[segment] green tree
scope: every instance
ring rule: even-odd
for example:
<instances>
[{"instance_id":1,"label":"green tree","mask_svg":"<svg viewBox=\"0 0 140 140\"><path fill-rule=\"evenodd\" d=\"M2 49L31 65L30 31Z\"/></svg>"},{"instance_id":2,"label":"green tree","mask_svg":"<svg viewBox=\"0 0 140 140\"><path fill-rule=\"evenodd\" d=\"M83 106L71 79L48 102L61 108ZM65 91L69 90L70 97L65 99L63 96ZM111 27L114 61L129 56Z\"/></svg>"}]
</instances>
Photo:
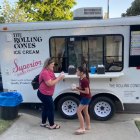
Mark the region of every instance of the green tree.
<instances>
[{"instance_id":1,"label":"green tree","mask_svg":"<svg viewBox=\"0 0 140 140\"><path fill-rule=\"evenodd\" d=\"M19 6L24 8L26 13L27 13L28 18L33 21L42 21L59 20L68 20L72 19L72 15L73 16L71 11L70 11L72 7L76 4L75 0L19 0L19 3L18 1Z\"/></svg>"},{"instance_id":2,"label":"green tree","mask_svg":"<svg viewBox=\"0 0 140 140\"><path fill-rule=\"evenodd\" d=\"M19 8L18 4L12 5L11 6L8 0L4 0L1 12L2 18L4 22L4 23L8 23L21 22L27 22L27 18L26 13L25 13L23 8Z\"/></svg>"},{"instance_id":3,"label":"green tree","mask_svg":"<svg viewBox=\"0 0 140 140\"><path fill-rule=\"evenodd\" d=\"M125 16L133 16L140 15L140 0L134 0L134 2L132 2L131 7L127 9L126 13L122 13L123 18Z\"/></svg>"},{"instance_id":4,"label":"green tree","mask_svg":"<svg viewBox=\"0 0 140 140\"><path fill-rule=\"evenodd\" d=\"M4 23L4 18L1 11L1 5L0 7L0 23Z\"/></svg>"},{"instance_id":5,"label":"green tree","mask_svg":"<svg viewBox=\"0 0 140 140\"><path fill-rule=\"evenodd\" d=\"M4 17L2 16L0 16L0 23L5 23Z\"/></svg>"}]
</instances>

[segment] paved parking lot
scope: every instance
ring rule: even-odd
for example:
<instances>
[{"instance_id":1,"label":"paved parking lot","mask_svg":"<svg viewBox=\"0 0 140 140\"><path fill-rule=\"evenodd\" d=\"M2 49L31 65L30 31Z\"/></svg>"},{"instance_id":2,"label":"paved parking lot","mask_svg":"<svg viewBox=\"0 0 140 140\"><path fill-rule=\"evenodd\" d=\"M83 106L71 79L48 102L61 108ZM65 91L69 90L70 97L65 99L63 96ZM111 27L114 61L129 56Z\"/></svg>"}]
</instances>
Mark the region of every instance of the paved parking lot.
<instances>
[{"instance_id":1,"label":"paved parking lot","mask_svg":"<svg viewBox=\"0 0 140 140\"><path fill-rule=\"evenodd\" d=\"M74 132L77 128L79 125L79 123L77 119L73 120L69 120L63 119L56 113L56 117L55 118L56 122L60 124L61 125L61 129L54 130L50 130L46 128L43 128L39 126L40 122L40 113L38 110L37 112L29 110L25 110L27 111L23 111L19 112L20 116L10 128L0 136L0 140L76 140L74 139L81 140L85 139L90 140L102 140L100 139L107 140L140 140L140 133L134 123L134 119L139 118L140 118L140 114L121 114L117 113L111 120L104 122L92 120L91 125L92 129L90 131L86 131L86 133L82 135L75 135Z\"/></svg>"}]
</instances>

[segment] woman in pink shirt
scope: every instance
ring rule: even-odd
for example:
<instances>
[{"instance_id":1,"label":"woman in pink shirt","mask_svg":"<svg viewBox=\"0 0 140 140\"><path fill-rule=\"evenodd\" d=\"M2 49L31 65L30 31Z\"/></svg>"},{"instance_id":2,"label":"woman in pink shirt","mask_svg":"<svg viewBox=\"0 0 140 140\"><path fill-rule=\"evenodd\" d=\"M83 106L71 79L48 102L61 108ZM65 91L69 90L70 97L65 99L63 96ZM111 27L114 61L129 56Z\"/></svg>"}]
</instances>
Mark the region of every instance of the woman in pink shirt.
<instances>
[{"instance_id":1,"label":"woman in pink shirt","mask_svg":"<svg viewBox=\"0 0 140 140\"><path fill-rule=\"evenodd\" d=\"M52 97L54 93L55 85L57 83L64 78L64 75L62 74L60 74L60 76L56 78L53 70L54 66L54 60L52 58L48 58L44 63L43 69L42 70L39 76L39 80L40 84L37 94L39 99L40 99L43 104L42 117L42 124L40 126L49 128L50 129L59 129L60 127L60 125L54 123L54 106L53 99ZM48 119L49 125L46 124L47 119Z\"/></svg>"}]
</instances>

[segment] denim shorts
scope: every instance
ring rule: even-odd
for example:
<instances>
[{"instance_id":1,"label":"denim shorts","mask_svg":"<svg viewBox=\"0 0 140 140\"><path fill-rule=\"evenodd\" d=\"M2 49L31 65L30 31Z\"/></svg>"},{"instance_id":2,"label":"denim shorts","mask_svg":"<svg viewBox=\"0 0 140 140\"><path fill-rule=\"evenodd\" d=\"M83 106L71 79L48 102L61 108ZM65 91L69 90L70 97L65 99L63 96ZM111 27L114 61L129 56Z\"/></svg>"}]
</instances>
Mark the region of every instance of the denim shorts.
<instances>
[{"instance_id":1,"label":"denim shorts","mask_svg":"<svg viewBox=\"0 0 140 140\"><path fill-rule=\"evenodd\" d=\"M80 101L80 104L83 105L89 105L91 99L83 97L82 97Z\"/></svg>"}]
</instances>

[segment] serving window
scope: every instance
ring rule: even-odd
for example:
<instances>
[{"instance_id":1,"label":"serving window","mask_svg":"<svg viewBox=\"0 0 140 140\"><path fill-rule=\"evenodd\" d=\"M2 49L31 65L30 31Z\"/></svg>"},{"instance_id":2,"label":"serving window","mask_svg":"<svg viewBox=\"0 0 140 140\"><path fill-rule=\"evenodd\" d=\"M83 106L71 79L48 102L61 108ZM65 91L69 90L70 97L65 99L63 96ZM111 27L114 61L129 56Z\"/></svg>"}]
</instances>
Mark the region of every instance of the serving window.
<instances>
[{"instance_id":1,"label":"serving window","mask_svg":"<svg viewBox=\"0 0 140 140\"><path fill-rule=\"evenodd\" d=\"M105 67L106 72L117 72L122 70L123 68L123 37L120 35L111 35L89 36L85 35L87 36L74 36L58 37L54 37L50 38L50 56L54 58L55 60L55 72L59 72L61 71L68 72L68 66L73 64L76 68L77 67L81 65L86 66L90 69L91 66L95 66L103 64Z\"/></svg>"}]
</instances>

